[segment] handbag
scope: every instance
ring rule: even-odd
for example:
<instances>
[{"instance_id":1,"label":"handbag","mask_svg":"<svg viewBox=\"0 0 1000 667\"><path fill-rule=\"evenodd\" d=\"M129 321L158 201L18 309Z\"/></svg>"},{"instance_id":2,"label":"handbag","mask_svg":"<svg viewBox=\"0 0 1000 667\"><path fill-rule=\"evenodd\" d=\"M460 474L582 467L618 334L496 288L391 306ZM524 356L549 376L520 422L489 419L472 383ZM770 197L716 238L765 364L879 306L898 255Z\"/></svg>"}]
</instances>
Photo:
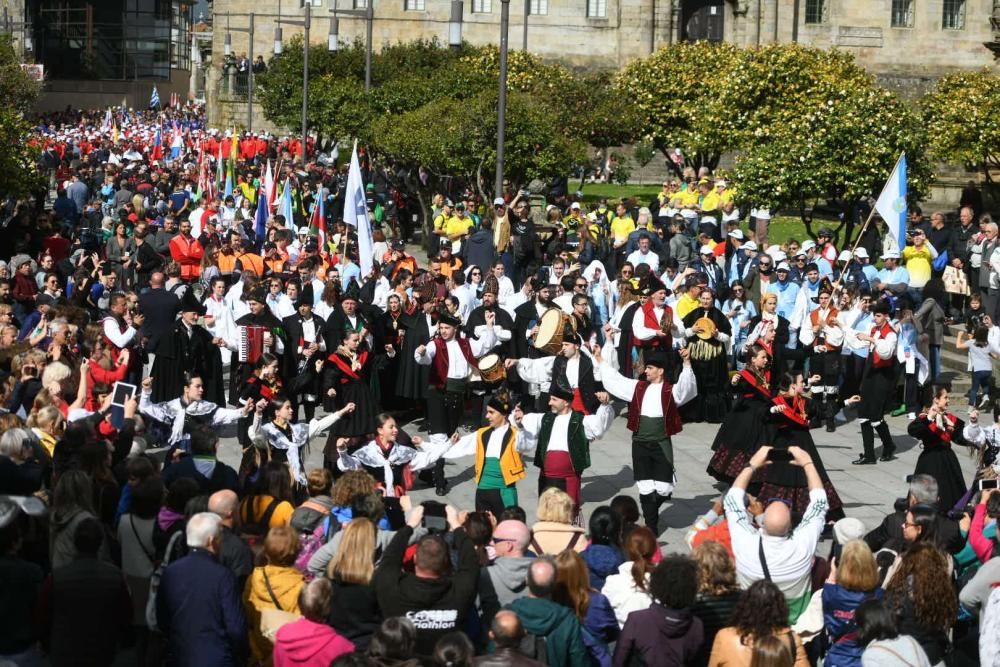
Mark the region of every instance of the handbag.
<instances>
[{"instance_id":1,"label":"handbag","mask_svg":"<svg viewBox=\"0 0 1000 667\"><path fill-rule=\"evenodd\" d=\"M276 608L270 610L269 608L261 610L260 627L261 635L273 643L275 639L277 631L286 624L291 623L303 617L301 615L283 610L271 586L266 570L266 566L261 568L266 588L269 595Z\"/></svg>"},{"instance_id":2,"label":"handbag","mask_svg":"<svg viewBox=\"0 0 1000 667\"><path fill-rule=\"evenodd\" d=\"M970 290L965 272L958 268L953 266L947 266L942 275L942 279L944 283L946 292L952 294L957 294L967 296L970 294Z\"/></svg>"},{"instance_id":3,"label":"handbag","mask_svg":"<svg viewBox=\"0 0 1000 667\"><path fill-rule=\"evenodd\" d=\"M937 257L932 261L932 267L934 271L940 271L948 266L949 260L949 254L947 250L942 251L944 252L939 253Z\"/></svg>"}]
</instances>

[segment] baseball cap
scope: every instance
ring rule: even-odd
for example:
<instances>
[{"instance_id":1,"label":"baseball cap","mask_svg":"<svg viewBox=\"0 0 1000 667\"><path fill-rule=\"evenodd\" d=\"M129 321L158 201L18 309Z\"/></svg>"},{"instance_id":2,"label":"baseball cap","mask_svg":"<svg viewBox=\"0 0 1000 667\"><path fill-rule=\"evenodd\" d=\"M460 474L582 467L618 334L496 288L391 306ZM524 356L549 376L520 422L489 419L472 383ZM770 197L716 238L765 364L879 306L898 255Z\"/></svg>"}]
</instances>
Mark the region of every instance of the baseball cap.
<instances>
[{"instance_id":1,"label":"baseball cap","mask_svg":"<svg viewBox=\"0 0 1000 667\"><path fill-rule=\"evenodd\" d=\"M702 245L700 249L700 254L705 255L712 255L714 254L711 246L707 245Z\"/></svg>"},{"instance_id":2,"label":"baseball cap","mask_svg":"<svg viewBox=\"0 0 1000 667\"><path fill-rule=\"evenodd\" d=\"M786 271L786 272L790 271L790 267L788 263L783 261L777 264L776 271Z\"/></svg>"},{"instance_id":3,"label":"baseball cap","mask_svg":"<svg viewBox=\"0 0 1000 667\"><path fill-rule=\"evenodd\" d=\"M753 240L749 240L743 245L743 249L749 251L757 251L758 249L757 244Z\"/></svg>"},{"instance_id":4,"label":"baseball cap","mask_svg":"<svg viewBox=\"0 0 1000 667\"><path fill-rule=\"evenodd\" d=\"M505 201L502 197L498 197L493 200L493 205L496 206L507 206Z\"/></svg>"},{"instance_id":5,"label":"baseball cap","mask_svg":"<svg viewBox=\"0 0 1000 667\"><path fill-rule=\"evenodd\" d=\"M570 207L571 210L580 210L581 206L579 202L573 202Z\"/></svg>"},{"instance_id":6,"label":"baseball cap","mask_svg":"<svg viewBox=\"0 0 1000 667\"><path fill-rule=\"evenodd\" d=\"M743 233L741 229L737 228L729 232L728 235L738 240L742 240L745 238Z\"/></svg>"},{"instance_id":7,"label":"baseball cap","mask_svg":"<svg viewBox=\"0 0 1000 667\"><path fill-rule=\"evenodd\" d=\"M882 260L889 259L900 259L900 253L896 251L889 251L882 254Z\"/></svg>"},{"instance_id":8,"label":"baseball cap","mask_svg":"<svg viewBox=\"0 0 1000 667\"><path fill-rule=\"evenodd\" d=\"M801 244L800 249L803 253L807 251L816 247L816 242L812 240L806 240Z\"/></svg>"},{"instance_id":9,"label":"baseball cap","mask_svg":"<svg viewBox=\"0 0 1000 667\"><path fill-rule=\"evenodd\" d=\"M861 259L868 259L869 255L866 249L860 246L854 253L854 257Z\"/></svg>"}]
</instances>

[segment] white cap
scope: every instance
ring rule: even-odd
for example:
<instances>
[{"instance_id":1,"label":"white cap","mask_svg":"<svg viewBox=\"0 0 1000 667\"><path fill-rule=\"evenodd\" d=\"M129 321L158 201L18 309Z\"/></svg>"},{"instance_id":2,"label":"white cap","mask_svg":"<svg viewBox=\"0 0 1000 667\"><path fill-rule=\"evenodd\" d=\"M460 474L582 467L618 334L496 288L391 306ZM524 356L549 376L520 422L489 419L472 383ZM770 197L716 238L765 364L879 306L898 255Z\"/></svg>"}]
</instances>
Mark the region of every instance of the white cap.
<instances>
[{"instance_id":1,"label":"white cap","mask_svg":"<svg viewBox=\"0 0 1000 667\"><path fill-rule=\"evenodd\" d=\"M790 267L788 263L784 261L782 261L778 263L776 267L776 271L790 271Z\"/></svg>"},{"instance_id":2,"label":"white cap","mask_svg":"<svg viewBox=\"0 0 1000 667\"><path fill-rule=\"evenodd\" d=\"M776 248L773 252L769 252L775 262L785 261L787 257L786 253L780 249L780 246L772 246L772 248Z\"/></svg>"},{"instance_id":3,"label":"white cap","mask_svg":"<svg viewBox=\"0 0 1000 667\"><path fill-rule=\"evenodd\" d=\"M755 209L750 212L752 216L758 219L771 219L771 215L768 208L763 208L759 209Z\"/></svg>"},{"instance_id":4,"label":"white cap","mask_svg":"<svg viewBox=\"0 0 1000 667\"><path fill-rule=\"evenodd\" d=\"M573 202L570 207L571 210L580 210L581 206L579 202Z\"/></svg>"},{"instance_id":5,"label":"white cap","mask_svg":"<svg viewBox=\"0 0 1000 667\"><path fill-rule=\"evenodd\" d=\"M852 256L851 251L844 249L838 256L838 260L836 261L841 261L845 262L850 260Z\"/></svg>"},{"instance_id":6,"label":"white cap","mask_svg":"<svg viewBox=\"0 0 1000 667\"><path fill-rule=\"evenodd\" d=\"M505 200L501 197L498 197L493 200L493 205L496 206L505 206L506 204Z\"/></svg>"},{"instance_id":7,"label":"white cap","mask_svg":"<svg viewBox=\"0 0 1000 667\"><path fill-rule=\"evenodd\" d=\"M882 254L882 260L889 259L900 259L900 255L898 251L889 251Z\"/></svg>"},{"instance_id":8,"label":"white cap","mask_svg":"<svg viewBox=\"0 0 1000 667\"><path fill-rule=\"evenodd\" d=\"M756 243L752 240L748 240L741 248L748 251L757 251L758 249Z\"/></svg>"},{"instance_id":9,"label":"white cap","mask_svg":"<svg viewBox=\"0 0 1000 667\"><path fill-rule=\"evenodd\" d=\"M806 240L801 244L800 249L804 254L807 251L816 247L815 241L811 240Z\"/></svg>"},{"instance_id":10,"label":"white cap","mask_svg":"<svg viewBox=\"0 0 1000 667\"><path fill-rule=\"evenodd\" d=\"M702 245L700 249L700 254L705 255L714 255L712 247L708 245Z\"/></svg>"},{"instance_id":11,"label":"white cap","mask_svg":"<svg viewBox=\"0 0 1000 667\"><path fill-rule=\"evenodd\" d=\"M700 218L700 223L705 224L710 224L717 225L718 223L717 219L713 216L704 216Z\"/></svg>"},{"instance_id":12,"label":"white cap","mask_svg":"<svg viewBox=\"0 0 1000 667\"><path fill-rule=\"evenodd\" d=\"M728 182L724 179L719 179L715 181L715 185L718 186L726 187Z\"/></svg>"},{"instance_id":13,"label":"white cap","mask_svg":"<svg viewBox=\"0 0 1000 667\"><path fill-rule=\"evenodd\" d=\"M738 240L742 240L745 238L743 233L741 229L737 228L728 233L728 235Z\"/></svg>"},{"instance_id":14,"label":"white cap","mask_svg":"<svg viewBox=\"0 0 1000 667\"><path fill-rule=\"evenodd\" d=\"M854 253L854 257L861 259L868 259L869 255L866 249L862 247L858 247Z\"/></svg>"}]
</instances>

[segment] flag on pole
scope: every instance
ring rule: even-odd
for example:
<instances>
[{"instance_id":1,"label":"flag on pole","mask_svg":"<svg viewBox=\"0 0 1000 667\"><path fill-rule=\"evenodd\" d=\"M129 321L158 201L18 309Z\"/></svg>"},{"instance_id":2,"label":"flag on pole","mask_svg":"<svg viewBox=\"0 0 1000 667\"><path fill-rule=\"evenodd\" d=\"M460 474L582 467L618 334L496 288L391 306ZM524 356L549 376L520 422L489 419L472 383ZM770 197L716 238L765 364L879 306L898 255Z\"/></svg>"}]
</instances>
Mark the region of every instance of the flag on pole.
<instances>
[{"instance_id":1,"label":"flag on pole","mask_svg":"<svg viewBox=\"0 0 1000 667\"><path fill-rule=\"evenodd\" d=\"M279 204L277 213L284 216L286 228L292 230L293 234L297 235L297 229L294 223L294 210L292 194L292 184L287 177L282 189L281 200Z\"/></svg>"},{"instance_id":2,"label":"flag on pole","mask_svg":"<svg viewBox=\"0 0 1000 667\"><path fill-rule=\"evenodd\" d=\"M112 131L112 138L113 144L117 144L119 140L119 132L117 124L113 122Z\"/></svg>"},{"instance_id":3,"label":"flag on pole","mask_svg":"<svg viewBox=\"0 0 1000 667\"><path fill-rule=\"evenodd\" d=\"M317 187L317 195L313 205L313 209L310 222L309 229L310 234L317 237L320 251L327 251L327 236L322 183Z\"/></svg>"},{"instance_id":4,"label":"flag on pole","mask_svg":"<svg viewBox=\"0 0 1000 667\"><path fill-rule=\"evenodd\" d=\"M110 106L106 112L104 119L102 123L102 132L107 132L111 131L113 123L113 118Z\"/></svg>"},{"instance_id":5,"label":"flag on pole","mask_svg":"<svg viewBox=\"0 0 1000 667\"><path fill-rule=\"evenodd\" d=\"M231 167L227 167L226 171L226 175L224 189L224 198L227 198L233 195L233 176Z\"/></svg>"},{"instance_id":6,"label":"flag on pole","mask_svg":"<svg viewBox=\"0 0 1000 667\"><path fill-rule=\"evenodd\" d=\"M261 190L258 194L257 206L255 220L255 226L256 246L258 250L262 247L266 233L266 225L269 213L269 208L266 199L265 193Z\"/></svg>"},{"instance_id":7,"label":"flag on pole","mask_svg":"<svg viewBox=\"0 0 1000 667\"><path fill-rule=\"evenodd\" d=\"M359 260L362 276L367 276L371 272L373 263L373 246L372 233L368 216L365 192L358 160L357 142L355 142L350 165L345 195L344 218L345 223L356 228L358 240Z\"/></svg>"},{"instance_id":8,"label":"flag on pole","mask_svg":"<svg viewBox=\"0 0 1000 667\"><path fill-rule=\"evenodd\" d=\"M230 155L230 159L234 167L238 158L239 140L239 136L237 132L234 127L232 132L231 145Z\"/></svg>"},{"instance_id":9,"label":"flag on pole","mask_svg":"<svg viewBox=\"0 0 1000 667\"><path fill-rule=\"evenodd\" d=\"M149 104L149 108L151 109L160 107L160 100L156 86L154 85L152 91L150 100Z\"/></svg>"},{"instance_id":10,"label":"flag on pole","mask_svg":"<svg viewBox=\"0 0 1000 667\"><path fill-rule=\"evenodd\" d=\"M215 181L217 190L223 187L224 179L224 164L222 147L222 143L220 141L217 159L216 170L216 176Z\"/></svg>"},{"instance_id":11,"label":"flag on pole","mask_svg":"<svg viewBox=\"0 0 1000 667\"><path fill-rule=\"evenodd\" d=\"M161 133L161 128L158 126L156 130L153 149L150 156L150 160L161 160L163 157L162 138Z\"/></svg>"},{"instance_id":12,"label":"flag on pole","mask_svg":"<svg viewBox=\"0 0 1000 667\"><path fill-rule=\"evenodd\" d=\"M270 162L268 159L266 172L264 180L264 193L266 202L269 210L273 203L275 194L275 184Z\"/></svg>"},{"instance_id":13,"label":"flag on pole","mask_svg":"<svg viewBox=\"0 0 1000 667\"><path fill-rule=\"evenodd\" d=\"M905 153L901 154L892 172L875 204L875 209L886 223L887 229L901 251L906 245L905 239L907 216L907 165Z\"/></svg>"}]
</instances>

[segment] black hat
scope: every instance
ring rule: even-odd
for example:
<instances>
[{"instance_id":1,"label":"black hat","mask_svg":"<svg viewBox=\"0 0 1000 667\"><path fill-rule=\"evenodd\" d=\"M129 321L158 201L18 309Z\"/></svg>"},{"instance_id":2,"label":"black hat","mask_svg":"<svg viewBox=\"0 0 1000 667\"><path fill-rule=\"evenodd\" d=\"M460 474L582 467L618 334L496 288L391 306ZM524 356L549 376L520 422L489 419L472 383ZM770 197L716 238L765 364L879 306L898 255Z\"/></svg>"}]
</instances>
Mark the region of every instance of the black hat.
<instances>
[{"instance_id":1,"label":"black hat","mask_svg":"<svg viewBox=\"0 0 1000 667\"><path fill-rule=\"evenodd\" d=\"M303 305L313 306L315 302L313 287L311 282L307 282L301 289L294 306L297 308Z\"/></svg>"},{"instance_id":2,"label":"black hat","mask_svg":"<svg viewBox=\"0 0 1000 667\"><path fill-rule=\"evenodd\" d=\"M319 249L319 244L317 239L313 238L309 238L306 242L303 249L307 252L317 252Z\"/></svg>"},{"instance_id":3,"label":"black hat","mask_svg":"<svg viewBox=\"0 0 1000 667\"><path fill-rule=\"evenodd\" d=\"M488 273L483 281L483 294L490 293L494 295L498 295L499 289L499 281L493 273Z\"/></svg>"},{"instance_id":4,"label":"black hat","mask_svg":"<svg viewBox=\"0 0 1000 667\"><path fill-rule=\"evenodd\" d=\"M487 403L487 407L488 407L502 414L506 415L510 413L512 409L508 400L500 395L493 395Z\"/></svg>"},{"instance_id":5,"label":"black hat","mask_svg":"<svg viewBox=\"0 0 1000 667\"><path fill-rule=\"evenodd\" d=\"M443 310L439 313L438 320L438 324L445 324L454 327L458 327L462 324L461 320L457 317Z\"/></svg>"},{"instance_id":6,"label":"black hat","mask_svg":"<svg viewBox=\"0 0 1000 667\"><path fill-rule=\"evenodd\" d=\"M556 381L550 383L549 395L570 402L574 400L574 393L572 389L562 385Z\"/></svg>"},{"instance_id":7,"label":"black hat","mask_svg":"<svg viewBox=\"0 0 1000 667\"><path fill-rule=\"evenodd\" d=\"M646 366L651 366L663 369L667 367L668 360L665 353L658 351L654 351L648 355L644 355L643 361Z\"/></svg>"},{"instance_id":8,"label":"black hat","mask_svg":"<svg viewBox=\"0 0 1000 667\"><path fill-rule=\"evenodd\" d=\"M206 310L203 304L201 304L195 296L192 289L190 288L185 290L180 302L180 312L194 312L201 316L205 314Z\"/></svg>"},{"instance_id":9,"label":"black hat","mask_svg":"<svg viewBox=\"0 0 1000 667\"><path fill-rule=\"evenodd\" d=\"M391 250L398 251L405 251L405 242L401 239L397 239L392 242L391 246Z\"/></svg>"},{"instance_id":10,"label":"black hat","mask_svg":"<svg viewBox=\"0 0 1000 667\"><path fill-rule=\"evenodd\" d=\"M669 296L671 292L661 280L653 275L649 275L646 279L644 288L642 293L646 296L650 296L659 291L666 291Z\"/></svg>"},{"instance_id":11,"label":"black hat","mask_svg":"<svg viewBox=\"0 0 1000 667\"><path fill-rule=\"evenodd\" d=\"M888 316L892 314L893 309L889 302L885 299L878 299L871 308L870 310L872 314L882 314Z\"/></svg>"},{"instance_id":12,"label":"black hat","mask_svg":"<svg viewBox=\"0 0 1000 667\"><path fill-rule=\"evenodd\" d=\"M35 303L36 303L36 307L44 305L52 306L56 304L56 298L49 294L42 293L37 295Z\"/></svg>"},{"instance_id":13,"label":"black hat","mask_svg":"<svg viewBox=\"0 0 1000 667\"><path fill-rule=\"evenodd\" d=\"M266 290L262 287L258 287L251 292L247 297L246 301L255 301L262 304L266 304Z\"/></svg>"},{"instance_id":14,"label":"black hat","mask_svg":"<svg viewBox=\"0 0 1000 667\"><path fill-rule=\"evenodd\" d=\"M833 287L828 277L821 278L821 280L819 285L817 289L817 296L812 298L813 303L819 303L819 296L824 293L829 295L833 295Z\"/></svg>"},{"instance_id":15,"label":"black hat","mask_svg":"<svg viewBox=\"0 0 1000 667\"><path fill-rule=\"evenodd\" d=\"M833 238L833 234L832 229L825 227L819 229L817 233L817 237L824 236L829 238Z\"/></svg>"},{"instance_id":16,"label":"black hat","mask_svg":"<svg viewBox=\"0 0 1000 667\"><path fill-rule=\"evenodd\" d=\"M579 346L581 343L575 328L571 322L565 322L563 327L562 336L562 341L565 343L571 343Z\"/></svg>"},{"instance_id":17,"label":"black hat","mask_svg":"<svg viewBox=\"0 0 1000 667\"><path fill-rule=\"evenodd\" d=\"M341 297L341 302L348 300L360 301L360 289L356 281L352 279L343 293Z\"/></svg>"}]
</instances>

